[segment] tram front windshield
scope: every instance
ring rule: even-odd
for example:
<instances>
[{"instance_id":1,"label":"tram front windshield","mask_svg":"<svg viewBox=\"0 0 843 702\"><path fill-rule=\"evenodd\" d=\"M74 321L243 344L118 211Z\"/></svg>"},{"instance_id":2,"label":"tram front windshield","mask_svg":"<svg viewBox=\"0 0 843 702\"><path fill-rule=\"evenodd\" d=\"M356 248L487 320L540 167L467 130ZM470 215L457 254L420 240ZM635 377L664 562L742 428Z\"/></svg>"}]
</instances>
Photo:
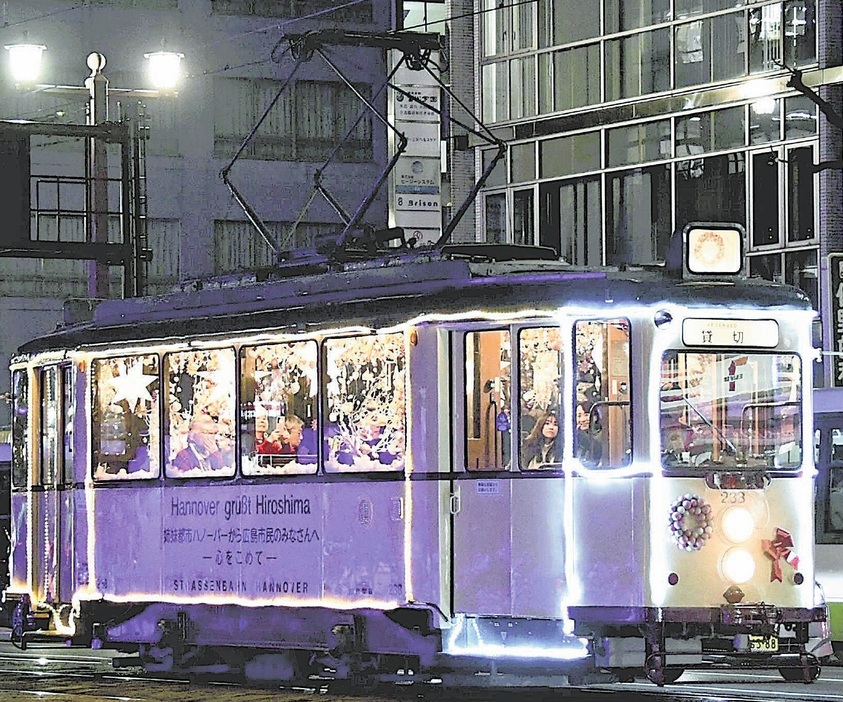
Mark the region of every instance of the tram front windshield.
<instances>
[{"instance_id":1,"label":"tram front windshield","mask_svg":"<svg viewBox=\"0 0 843 702\"><path fill-rule=\"evenodd\" d=\"M670 351L663 356L661 370L660 405L661 454L663 466L674 468L707 468L715 467L794 470L799 468L802 458L801 415L801 360L794 354L709 353Z\"/></svg>"}]
</instances>

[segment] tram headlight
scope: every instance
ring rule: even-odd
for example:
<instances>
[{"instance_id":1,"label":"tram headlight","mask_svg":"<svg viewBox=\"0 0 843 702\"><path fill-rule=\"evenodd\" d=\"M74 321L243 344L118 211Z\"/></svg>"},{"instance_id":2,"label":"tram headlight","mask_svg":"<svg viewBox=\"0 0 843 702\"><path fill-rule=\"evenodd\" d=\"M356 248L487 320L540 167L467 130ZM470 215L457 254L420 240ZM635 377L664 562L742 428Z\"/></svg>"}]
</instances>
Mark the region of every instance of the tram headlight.
<instances>
[{"instance_id":1,"label":"tram headlight","mask_svg":"<svg viewBox=\"0 0 843 702\"><path fill-rule=\"evenodd\" d=\"M728 508L721 516L720 525L723 532L727 539L735 543L741 543L747 540L752 534L755 528L755 524L754 519L750 511L743 507L735 507Z\"/></svg>"},{"instance_id":2,"label":"tram headlight","mask_svg":"<svg viewBox=\"0 0 843 702\"><path fill-rule=\"evenodd\" d=\"M738 584L745 583L753 577L755 570L755 562L753 556L745 549L736 547L729 550L723 557L721 563L722 572L725 577L732 582Z\"/></svg>"}]
</instances>

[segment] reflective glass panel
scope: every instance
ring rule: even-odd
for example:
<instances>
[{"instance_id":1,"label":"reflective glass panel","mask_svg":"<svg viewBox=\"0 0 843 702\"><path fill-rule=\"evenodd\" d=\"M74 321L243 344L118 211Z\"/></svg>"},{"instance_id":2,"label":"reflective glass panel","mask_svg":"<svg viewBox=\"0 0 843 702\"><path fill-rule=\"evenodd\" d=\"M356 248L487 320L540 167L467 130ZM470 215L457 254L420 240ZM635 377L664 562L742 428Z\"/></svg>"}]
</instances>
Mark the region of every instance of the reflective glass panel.
<instances>
[{"instance_id":1,"label":"reflective glass panel","mask_svg":"<svg viewBox=\"0 0 843 702\"><path fill-rule=\"evenodd\" d=\"M29 387L28 374L26 370L15 370L12 375L12 483L14 487L27 487L29 476L29 452L28 448L30 436L29 425Z\"/></svg>"},{"instance_id":2,"label":"reflective glass panel","mask_svg":"<svg viewBox=\"0 0 843 702\"><path fill-rule=\"evenodd\" d=\"M325 341L325 398L326 420L323 431L325 470L337 472L399 471L404 469L406 417L405 342L403 333L388 334L332 339Z\"/></svg>"},{"instance_id":3,"label":"reflective glass panel","mask_svg":"<svg viewBox=\"0 0 843 702\"><path fill-rule=\"evenodd\" d=\"M168 405L165 414L165 455L167 476L181 478L206 477L228 477L235 473L235 356L233 348L193 350L167 354L164 363L164 375L168 392Z\"/></svg>"},{"instance_id":4,"label":"reflective glass panel","mask_svg":"<svg viewBox=\"0 0 843 702\"><path fill-rule=\"evenodd\" d=\"M286 343L241 348L241 388L240 403L242 471L244 475L311 473L316 471L317 449L316 423L317 411L317 347L314 341Z\"/></svg>"},{"instance_id":5,"label":"reflective glass panel","mask_svg":"<svg viewBox=\"0 0 843 702\"><path fill-rule=\"evenodd\" d=\"M664 91L670 89L670 57L671 31L666 28L606 41L606 100L613 100L634 97Z\"/></svg>"},{"instance_id":6,"label":"reflective glass panel","mask_svg":"<svg viewBox=\"0 0 843 702\"><path fill-rule=\"evenodd\" d=\"M562 370L562 342L559 327L525 328L519 334L519 389L521 394L519 403L520 469L527 470L552 468L554 464L561 462L563 443L561 421L560 391Z\"/></svg>"},{"instance_id":7,"label":"reflective glass panel","mask_svg":"<svg viewBox=\"0 0 843 702\"><path fill-rule=\"evenodd\" d=\"M465 407L466 469L470 471L488 471L505 470L510 464L511 419L510 415L511 381L511 360L510 333L505 329L466 333L465 339Z\"/></svg>"},{"instance_id":8,"label":"reflective glass panel","mask_svg":"<svg viewBox=\"0 0 843 702\"><path fill-rule=\"evenodd\" d=\"M99 480L115 480L133 478L154 478L160 474L159 457L159 416L160 400L158 355L94 359L91 367L93 380L92 443L95 478Z\"/></svg>"},{"instance_id":9,"label":"reflective glass panel","mask_svg":"<svg viewBox=\"0 0 843 702\"><path fill-rule=\"evenodd\" d=\"M574 373L576 384L575 413L568 421L574 425L574 454L587 467L618 467L630 463L632 450L630 388L630 324L626 319L578 321L575 326L574 343L575 352Z\"/></svg>"},{"instance_id":10,"label":"reflective glass panel","mask_svg":"<svg viewBox=\"0 0 843 702\"><path fill-rule=\"evenodd\" d=\"M581 0L538 0L538 22L540 42L541 47L557 46L600 36L600 20L599 11L585 11Z\"/></svg>"},{"instance_id":11,"label":"reflective glass panel","mask_svg":"<svg viewBox=\"0 0 843 702\"><path fill-rule=\"evenodd\" d=\"M802 459L801 413L801 360L793 354L709 353L670 351L662 359L660 403L660 424L662 440L662 461L664 466L709 469L713 466L754 469L760 468L799 469Z\"/></svg>"}]
</instances>

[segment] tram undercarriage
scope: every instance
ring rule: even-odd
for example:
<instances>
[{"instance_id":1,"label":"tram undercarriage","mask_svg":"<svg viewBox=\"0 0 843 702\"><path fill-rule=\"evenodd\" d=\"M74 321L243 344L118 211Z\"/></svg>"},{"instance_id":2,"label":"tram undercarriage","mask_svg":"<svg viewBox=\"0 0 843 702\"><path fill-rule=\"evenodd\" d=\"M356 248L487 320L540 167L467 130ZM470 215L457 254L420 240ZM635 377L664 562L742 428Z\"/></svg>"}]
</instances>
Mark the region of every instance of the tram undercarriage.
<instances>
[{"instance_id":1,"label":"tram undercarriage","mask_svg":"<svg viewBox=\"0 0 843 702\"><path fill-rule=\"evenodd\" d=\"M571 634L564 634L562 621L491 617L462 617L445 632L433 626L434 612L425 608L339 610L328 608L289 608L159 603L116 603L84 602L76 620L74 641L126 654L114 658L115 667L139 666L150 672L233 677L259 683L291 683L317 679L345 681L358 685L382 683L426 683L478 687L557 686L630 681L643 675L659 686L675 682L687 669L777 669L786 681L812 683L819 675L829 641L824 637L825 609L784 609L762 604L693 610L646 610L644 621L610 625L582 619ZM25 646L26 635L41 636L60 633L45 616L35 617L23 601L14 614L22 629L12 631ZM581 656L569 646L573 642L581 643Z\"/></svg>"},{"instance_id":2,"label":"tram undercarriage","mask_svg":"<svg viewBox=\"0 0 843 702\"><path fill-rule=\"evenodd\" d=\"M826 624L825 607L810 609L782 608L760 603L688 610L667 608L646 610L645 620L636 625L606 627L602 625L580 625L579 633L588 633L593 642L595 665L614 672L621 681L630 681L640 672L642 659L646 677L659 686L675 682L687 669L743 668L777 669L786 681L811 683L820 675L822 660L831 653Z\"/></svg>"}]
</instances>

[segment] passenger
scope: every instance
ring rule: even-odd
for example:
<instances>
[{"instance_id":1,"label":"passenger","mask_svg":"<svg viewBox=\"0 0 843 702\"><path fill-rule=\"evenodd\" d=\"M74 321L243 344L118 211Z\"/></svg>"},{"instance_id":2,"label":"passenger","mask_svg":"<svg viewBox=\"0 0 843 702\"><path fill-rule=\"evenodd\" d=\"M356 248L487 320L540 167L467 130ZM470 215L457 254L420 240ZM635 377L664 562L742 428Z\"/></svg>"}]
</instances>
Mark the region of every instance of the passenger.
<instances>
[{"instance_id":1,"label":"passenger","mask_svg":"<svg viewBox=\"0 0 843 702\"><path fill-rule=\"evenodd\" d=\"M288 415L284 423L286 438L281 447L280 454L290 455L294 456L298 454L299 448L302 444L304 423L302 419L295 415Z\"/></svg>"},{"instance_id":2,"label":"passenger","mask_svg":"<svg viewBox=\"0 0 843 702\"><path fill-rule=\"evenodd\" d=\"M574 450L577 457L586 464L597 465L602 457L602 444L601 429L598 416L592 405L582 401L577 403L576 410L576 428Z\"/></svg>"},{"instance_id":3,"label":"passenger","mask_svg":"<svg viewBox=\"0 0 843 702\"><path fill-rule=\"evenodd\" d=\"M259 454L270 454L274 455L286 453L290 451L285 451L284 447L289 438L286 426L286 420L282 417L278 418L272 431L269 431L269 421L267 415L262 415L256 418L256 452Z\"/></svg>"},{"instance_id":4,"label":"passenger","mask_svg":"<svg viewBox=\"0 0 843 702\"><path fill-rule=\"evenodd\" d=\"M187 471L198 468L204 470L218 470L224 467L217 440L218 430L217 422L209 415L201 413L191 421L187 436L187 447L181 450L172 461L172 465L181 471Z\"/></svg>"},{"instance_id":5,"label":"passenger","mask_svg":"<svg viewBox=\"0 0 843 702\"><path fill-rule=\"evenodd\" d=\"M220 420L217 441L221 465L226 468L232 468L235 464L235 436L233 426L231 420Z\"/></svg>"},{"instance_id":6,"label":"passenger","mask_svg":"<svg viewBox=\"0 0 843 702\"><path fill-rule=\"evenodd\" d=\"M557 417L553 412L539 416L533 429L525 440L522 449L522 466L527 470L534 470L560 461L561 455L558 439L559 426Z\"/></svg>"}]
</instances>

